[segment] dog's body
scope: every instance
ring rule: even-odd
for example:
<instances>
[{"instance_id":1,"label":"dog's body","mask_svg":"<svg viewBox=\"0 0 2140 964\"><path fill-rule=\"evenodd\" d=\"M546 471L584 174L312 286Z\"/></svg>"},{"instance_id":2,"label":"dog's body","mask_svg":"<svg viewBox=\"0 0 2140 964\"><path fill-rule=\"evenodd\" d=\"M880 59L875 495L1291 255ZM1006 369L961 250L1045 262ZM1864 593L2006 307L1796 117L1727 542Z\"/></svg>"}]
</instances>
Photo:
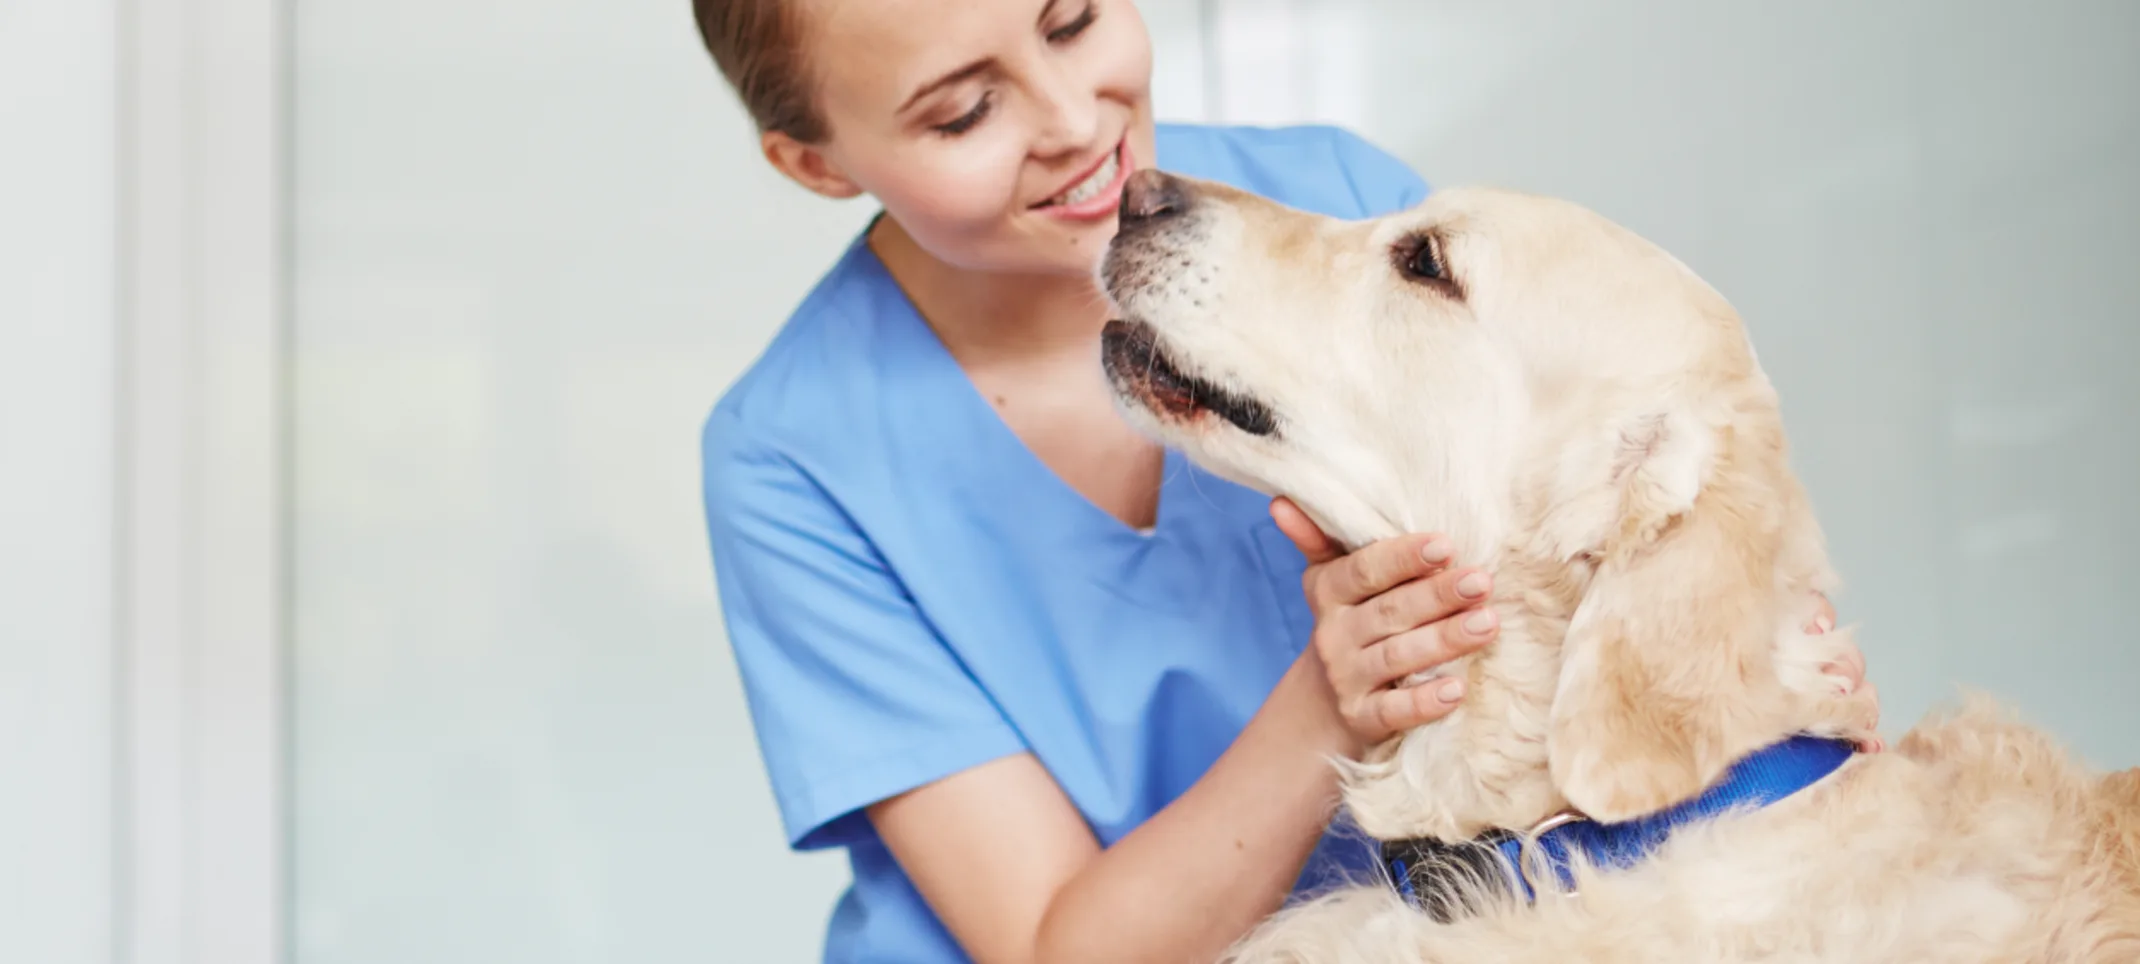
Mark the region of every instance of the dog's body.
<instances>
[{"instance_id":1,"label":"dog's body","mask_svg":"<svg viewBox=\"0 0 2140 964\"><path fill-rule=\"evenodd\" d=\"M1407 532L1448 532L1462 559L1494 569L1501 635L1489 649L1438 671L1467 678L1465 704L1443 720L1398 737L1345 768L1347 813L1371 837L1466 841L1489 829L1521 831L1569 810L1606 822L1649 814L1695 795L1745 755L1796 733L1867 738L1874 708L1822 671L1849 641L1848 630L1807 635L1810 600L1834 585L1820 531L1789 465L1778 403L1729 304L1673 258L1606 220L1564 202L1494 191L1444 191L1413 211L1361 223L1318 218L1225 188L1146 172L1133 179L1102 278L1124 317L1106 337L1108 373L1131 419L1218 473L1296 502L1349 546ZM2102 780L2038 733L1980 701L1766 808L1689 825L1633 868L1578 872L1578 894L1545 893L1534 905L1489 888L1459 920L1439 924L1384 887L1367 884L1283 911L1235 949L1238 962L1699 961L2140 961L2140 773Z\"/></svg>"},{"instance_id":2,"label":"dog's body","mask_svg":"<svg viewBox=\"0 0 2140 964\"><path fill-rule=\"evenodd\" d=\"M1511 898L1475 899L1472 915L1440 925L1377 884L1342 891L1282 912L1235 949L1233 961L1366 964L1608 962L2127 962L2140 960L2140 880L2133 872L2140 836L2140 801L2074 766L2041 734L1977 705L1957 716L1919 727L1887 753L1860 758L1820 784L1766 808L1690 826L1634 868L1582 875L1574 897L1549 893L1534 906Z\"/></svg>"}]
</instances>

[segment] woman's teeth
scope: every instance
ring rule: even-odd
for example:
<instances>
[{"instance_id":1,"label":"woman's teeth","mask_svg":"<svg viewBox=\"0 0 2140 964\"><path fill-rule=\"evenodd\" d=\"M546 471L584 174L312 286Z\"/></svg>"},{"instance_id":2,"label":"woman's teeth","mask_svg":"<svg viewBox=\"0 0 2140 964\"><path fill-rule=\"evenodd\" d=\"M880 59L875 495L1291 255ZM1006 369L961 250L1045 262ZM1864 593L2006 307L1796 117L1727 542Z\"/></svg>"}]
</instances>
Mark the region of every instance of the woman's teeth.
<instances>
[{"instance_id":1,"label":"woman's teeth","mask_svg":"<svg viewBox=\"0 0 2140 964\"><path fill-rule=\"evenodd\" d=\"M1049 205L1056 206L1077 204L1091 199L1096 196L1113 181L1118 172L1119 162L1119 152L1112 154L1087 178L1069 190L1048 201Z\"/></svg>"}]
</instances>

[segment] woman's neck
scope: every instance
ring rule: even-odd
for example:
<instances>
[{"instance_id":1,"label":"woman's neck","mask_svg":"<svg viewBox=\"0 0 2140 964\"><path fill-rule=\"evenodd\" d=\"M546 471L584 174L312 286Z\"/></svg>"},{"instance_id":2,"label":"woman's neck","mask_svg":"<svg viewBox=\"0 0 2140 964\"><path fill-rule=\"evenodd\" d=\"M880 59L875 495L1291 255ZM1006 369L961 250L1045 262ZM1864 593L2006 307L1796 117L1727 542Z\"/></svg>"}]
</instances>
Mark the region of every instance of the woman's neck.
<instances>
[{"instance_id":1,"label":"woman's neck","mask_svg":"<svg viewBox=\"0 0 2140 964\"><path fill-rule=\"evenodd\" d=\"M1013 362L1069 351L1083 351L1096 343L1107 314L1106 302L1092 276L1004 273L971 271L947 264L925 250L892 218L881 216L869 230L868 244L954 355L969 364L988 361Z\"/></svg>"},{"instance_id":2,"label":"woman's neck","mask_svg":"<svg viewBox=\"0 0 2140 964\"><path fill-rule=\"evenodd\" d=\"M961 270L928 254L890 218L879 218L867 241L975 386L1019 439L1067 485L1126 525L1142 529L1155 524L1164 456L1157 444L1128 425L1119 414L1098 360L1098 341L1108 312L1094 278L1071 275L1012 275Z\"/></svg>"}]
</instances>

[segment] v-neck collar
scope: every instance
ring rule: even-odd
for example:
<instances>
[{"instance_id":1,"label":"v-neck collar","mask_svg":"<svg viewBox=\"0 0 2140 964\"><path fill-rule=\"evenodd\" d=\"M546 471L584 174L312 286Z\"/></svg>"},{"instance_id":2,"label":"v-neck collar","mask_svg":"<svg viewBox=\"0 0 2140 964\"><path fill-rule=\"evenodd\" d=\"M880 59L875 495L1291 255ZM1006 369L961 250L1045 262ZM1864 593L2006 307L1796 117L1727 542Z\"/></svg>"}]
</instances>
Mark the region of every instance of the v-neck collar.
<instances>
[{"instance_id":1,"label":"v-neck collar","mask_svg":"<svg viewBox=\"0 0 2140 964\"><path fill-rule=\"evenodd\" d=\"M901 379L901 404L914 418L929 421L923 436L942 439L939 450L956 481L981 487L973 495L994 500L1011 499L1038 510L1023 517L1025 523L1052 524L1060 535L1131 549L1168 539L1178 531L1189 500L1198 500L1197 488L1215 480L1207 478L1175 448L1163 447L1162 477L1153 527L1141 531L1099 506L1055 471L1004 421L867 242L867 227L855 237L845 258L862 280L887 292L883 347L894 354L884 360L891 367L914 374L913 380Z\"/></svg>"}]
</instances>

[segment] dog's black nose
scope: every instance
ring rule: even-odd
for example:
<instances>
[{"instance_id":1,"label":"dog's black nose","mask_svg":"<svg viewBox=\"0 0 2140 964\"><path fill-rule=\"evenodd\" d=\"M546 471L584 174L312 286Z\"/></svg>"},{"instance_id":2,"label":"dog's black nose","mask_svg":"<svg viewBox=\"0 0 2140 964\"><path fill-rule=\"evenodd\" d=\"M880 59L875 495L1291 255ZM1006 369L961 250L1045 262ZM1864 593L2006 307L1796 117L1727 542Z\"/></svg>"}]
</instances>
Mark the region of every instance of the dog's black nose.
<instances>
[{"instance_id":1,"label":"dog's black nose","mask_svg":"<svg viewBox=\"0 0 2140 964\"><path fill-rule=\"evenodd\" d=\"M1176 216L1188 210L1191 195L1188 186L1181 179L1153 169L1134 171L1125 184L1123 199L1117 221L1122 228Z\"/></svg>"}]
</instances>

